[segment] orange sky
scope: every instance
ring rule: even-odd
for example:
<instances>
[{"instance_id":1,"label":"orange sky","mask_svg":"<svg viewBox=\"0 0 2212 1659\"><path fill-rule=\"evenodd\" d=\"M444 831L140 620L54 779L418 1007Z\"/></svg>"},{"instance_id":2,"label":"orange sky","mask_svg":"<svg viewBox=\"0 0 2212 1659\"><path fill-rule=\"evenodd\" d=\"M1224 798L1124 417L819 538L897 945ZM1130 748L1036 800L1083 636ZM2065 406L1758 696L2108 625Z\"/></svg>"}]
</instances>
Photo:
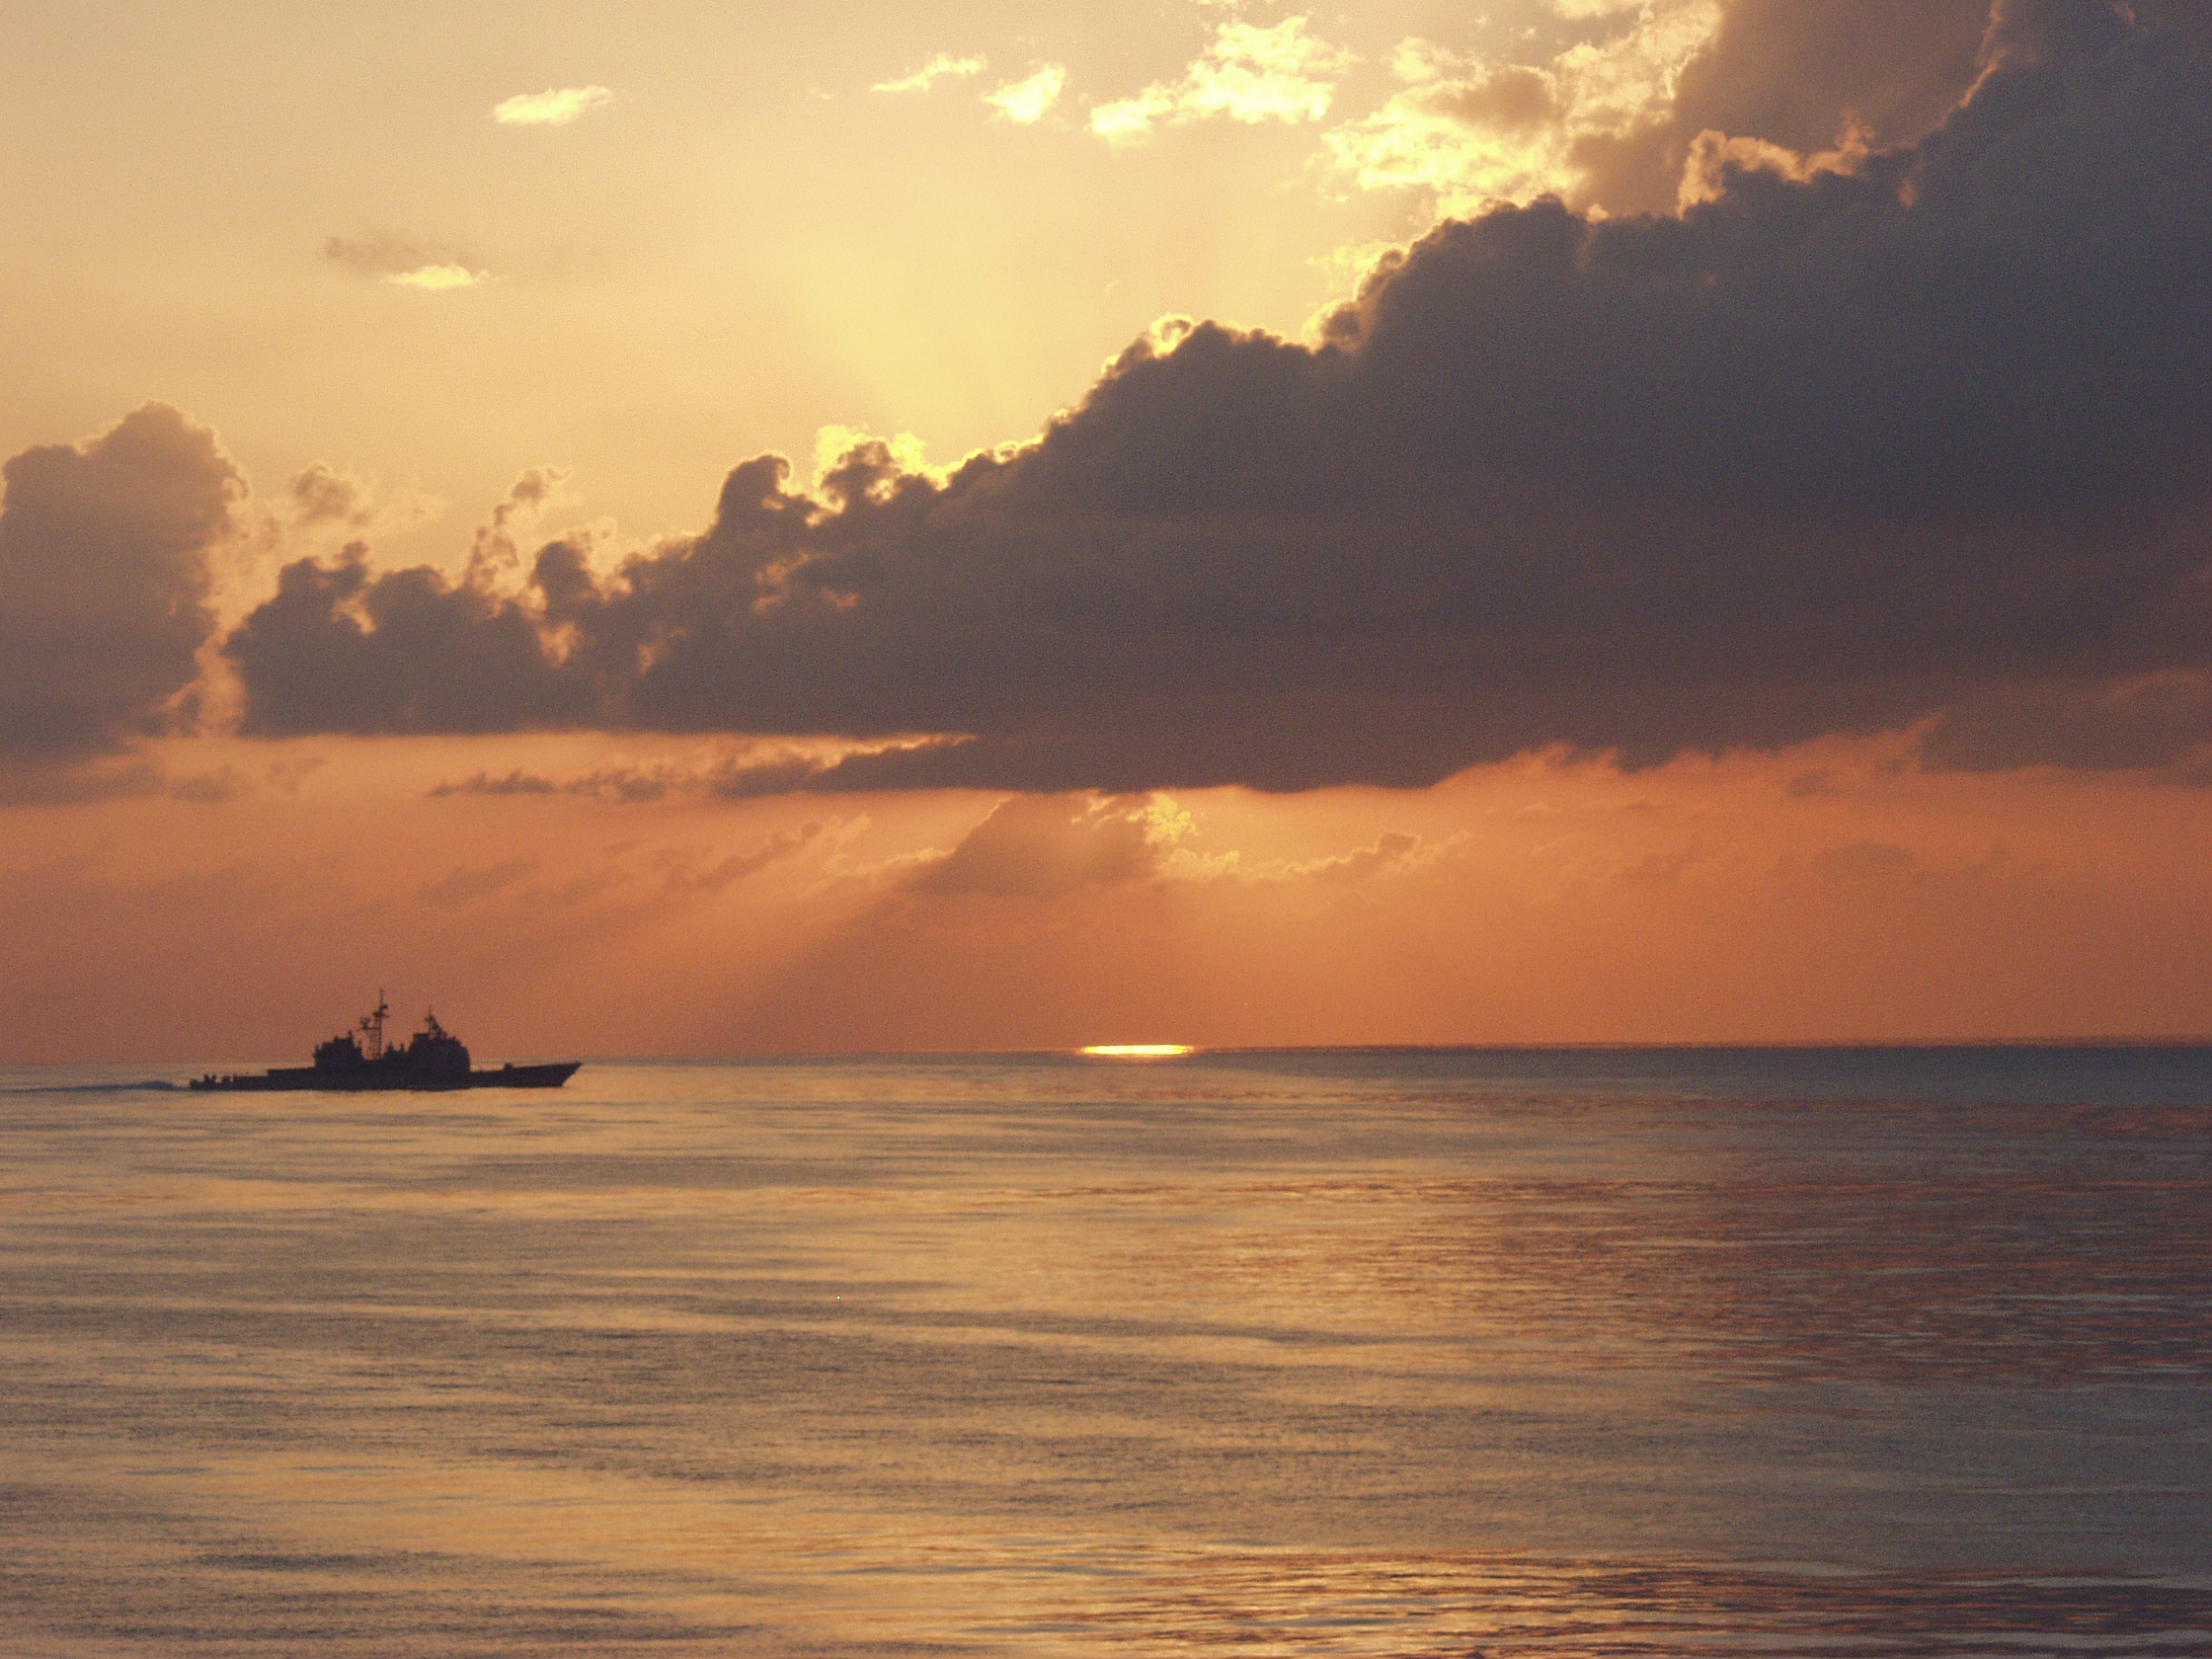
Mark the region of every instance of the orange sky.
<instances>
[{"instance_id":1,"label":"orange sky","mask_svg":"<svg viewBox=\"0 0 2212 1659\"><path fill-rule=\"evenodd\" d=\"M67 7L31 0L3 28L0 455L0 1060L285 1061L388 991L406 1018L431 1004L481 1056L1079 1046L2138 1036L2212 1032L2212 549L2199 359L2212 362L2212 185L2144 133L2212 130L2201 8L2051 0L1795 8L1771 0L1382 5L1345 14L1192 1L1153 15L978 5L730 19L716 8L351 9L342 22L262 5ZM2054 264L1917 298L1974 263L1911 257L1969 145L2026 181L1938 225L1952 240L2013 210L2065 251L2111 243L2142 334L2075 305ZM1542 234L1577 236L1567 309L1500 277ZM1893 228L1857 249L1793 227L1852 190ZM2059 101L2048 134L1987 138L2013 87ZM1651 276L1686 226L1715 246L1704 287ZM2066 215L2155 201L2099 243ZM722 481L766 451L795 457L780 485Z\"/></svg>"},{"instance_id":2,"label":"orange sky","mask_svg":"<svg viewBox=\"0 0 2212 1659\"><path fill-rule=\"evenodd\" d=\"M488 1056L1076 1045L1117 1040L1234 1044L1860 1039L2202 1032L2212 975L2212 799L2202 790L2041 774L1939 776L1894 765L1896 744L1831 744L1771 757L1684 763L1637 774L1544 758L1468 772L1424 792L1341 790L1283 798L1230 790L1115 799L949 793L740 802L425 796L480 745L217 746L237 797L15 807L0 894L13 991L0 1011L0 1051L19 1059L283 1060L385 988L410 1018L429 1003ZM314 761L294 785L269 776Z\"/></svg>"}]
</instances>

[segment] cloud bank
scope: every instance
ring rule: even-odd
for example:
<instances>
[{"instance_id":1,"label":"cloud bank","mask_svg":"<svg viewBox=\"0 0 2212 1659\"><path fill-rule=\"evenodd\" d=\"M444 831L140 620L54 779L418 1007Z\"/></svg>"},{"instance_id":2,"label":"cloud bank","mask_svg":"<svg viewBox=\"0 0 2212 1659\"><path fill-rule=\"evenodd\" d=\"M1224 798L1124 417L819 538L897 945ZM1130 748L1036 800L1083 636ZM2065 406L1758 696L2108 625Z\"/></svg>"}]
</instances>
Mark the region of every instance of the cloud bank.
<instances>
[{"instance_id":1,"label":"cloud bank","mask_svg":"<svg viewBox=\"0 0 2212 1659\"><path fill-rule=\"evenodd\" d=\"M1550 746L1617 752L1627 764L1928 722L1936 764L2095 763L2099 755L2181 757L2212 740L2212 64L2190 31L2142 28L2094 0L2000 0L1955 65L1950 110L1910 142L1840 147L1825 160L1710 127L1688 207L1609 218L1546 198L1445 223L1382 265L1308 345L1207 323L1169 323L1131 347L1037 441L926 473L879 442L858 443L809 492L774 455L734 467L704 533L660 541L608 573L578 543L544 544L520 571L375 570L362 548L287 564L276 594L223 641L251 735L476 733L569 729L835 738L866 750L736 768L731 793L953 786L1033 791L1425 784L1465 766ZM1833 93L1807 104L1804 134L1879 79L1834 38ZM1669 130L1701 120L1698 76L1684 69ZM1714 47L1774 7L1740 0ZM88 713L80 732L115 733L124 716Z\"/></svg>"}]
</instances>

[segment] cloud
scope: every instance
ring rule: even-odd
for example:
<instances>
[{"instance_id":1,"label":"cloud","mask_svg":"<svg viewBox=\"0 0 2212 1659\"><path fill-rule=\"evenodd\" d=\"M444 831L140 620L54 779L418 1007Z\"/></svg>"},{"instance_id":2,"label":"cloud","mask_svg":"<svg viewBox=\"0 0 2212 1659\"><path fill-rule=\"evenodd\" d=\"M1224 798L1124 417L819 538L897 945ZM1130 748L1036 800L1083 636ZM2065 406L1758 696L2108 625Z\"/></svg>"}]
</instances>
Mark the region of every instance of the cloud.
<instances>
[{"instance_id":1,"label":"cloud","mask_svg":"<svg viewBox=\"0 0 2212 1659\"><path fill-rule=\"evenodd\" d=\"M1464 63L1427 41L1407 40L1394 53L1393 69L1409 86L1372 115L1333 127L1322 137L1330 175L1359 189L1419 191L1431 197L1441 214L1475 212L1498 201L1528 202L1546 194L1576 197L1587 175L1586 147L1669 119L1684 70L1709 46L1721 14L1715 0L1665 0L1640 7L1634 26L1603 41L1581 41L1541 65Z\"/></svg>"},{"instance_id":2,"label":"cloud","mask_svg":"<svg viewBox=\"0 0 2212 1659\"><path fill-rule=\"evenodd\" d=\"M1417 835L1403 831L1386 831L1367 846L1349 853L1290 867L1292 875L1326 884L1349 885L1380 875L1393 873L1432 861L1440 850Z\"/></svg>"},{"instance_id":3,"label":"cloud","mask_svg":"<svg viewBox=\"0 0 2212 1659\"><path fill-rule=\"evenodd\" d=\"M449 266L472 271L478 264L474 257L458 245L440 240L418 238L407 233L382 229L371 229L355 236L332 235L326 239L322 250L325 261L364 276L388 278L427 269Z\"/></svg>"},{"instance_id":4,"label":"cloud","mask_svg":"<svg viewBox=\"0 0 2212 1659\"><path fill-rule=\"evenodd\" d=\"M0 516L0 755L60 765L118 750L134 739L175 723L179 703L198 675L196 656L215 625L208 606L210 552L234 531L233 511L246 495L246 482L210 433L165 405L148 404L90 440L29 449L7 461Z\"/></svg>"},{"instance_id":5,"label":"cloud","mask_svg":"<svg viewBox=\"0 0 2212 1659\"><path fill-rule=\"evenodd\" d=\"M2094 0L1995 0L1990 12L1979 56L1986 72L2037 67L2050 62L2077 59L2108 51L2124 38L2128 25L2112 6Z\"/></svg>"},{"instance_id":6,"label":"cloud","mask_svg":"<svg viewBox=\"0 0 2212 1659\"><path fill-rule=\"evenodd\" d=\"M617 101L617 95L605 86L592 86L549 89L541 93L516 95L501 102L491 111L494 121L510 125L566 125L592 112L609 107Z\"/></svg>"},{"instance_id":7,"label":"cloud","mask_svg":"<svg viewBox=\"0 0 2212 1659\"><path fill-rule=\"evenodd\" d=\"M934 55L920 68L903 78L876 84L870 89L877 92L897 94L927 91L937 80L947 78L969 78L981 73L988 65L984 56L956 57L942 52Z\"/></svg>"},{"instance_id":8,"label":"cloud","mask_svg":"<svg viewBox=\"0 0 2212 1659\"><path fill-rule=\"evenodd\" d=\"M424 291L436 292L475 286L492 279L489 273L472 270L462 265L447 263L427 266L405 272L392 274L383 279L387 282Z\"/></svg>"},{"instance_id":9,"label":"cloud","mask_svg":"<svg viewBox=\"0 0 2212 1659\"><path fill-rule=\"evenodd\" d=\"M909 891L944 897L976 895L1014 900L1056 899L1087 888L1120 886L1156 878L1162 858L1188 827L1188 819L1161 798L1118 799L1030 795L1004 799L951 852L908 873L904 884Z\"/></svg>"},{"instance_id":10,"label":"cloud","mask_svg":"<svg viewBox=\"0 0 2212 1659\"><path fill-rule=\"evenodd\" d=\"M2212 7L2203 0L2138 0L2123 9L2094 0L1927 0L1915 6L1888 0L1832 0L1810 7L1797 0L1723 0L1710 40L1679 69L1671 105L1610 131L1593 131L1575 145L1580 174L1572 194L1617 211L1671 206L1682 193L1698 150L1719 144L1757 145L1771 154L1814 158L1861 140L1888 146L1918 142L1941 124L1982 76L1993 70L2091 57L2120 42L2126 34L2117 11L2130 11L2145 28L2178 29L2202 40L2212 33Z\"/></svg>"},{"instance_id":11,"label":"cloud","mask_svg":"<svg viewBox=\"0 0 2212 1659\"><path fill-rule=\"evenodd\" d=\"M530 875L537 868L534 858L518 855L483 867L459 866L443 877L420 888L419 896L424 903L439 908L455 908L496 894Z\"/></svg>"},{"instance_id":12,"label":"cloud","mask_svg":"<svg viewBox=\"0 0 2212 1659\"><path fill-rule=\"evenodd\" d=\"M247 728L268 729L267 709L254 710L252 686L284 685L285 729L367 734L397 730L447 732L573 727L592 722L596 698L588 677L551 662L535 616L516 600L473 583L454 586L428 568L370 576L365 546L355 542L333 561L299 560L283 568L276 592L224 646L249 682ZM554 562L541 553L535 568L546 580Z\"/></svg>"},{"instance_id":13,"label":"cloud","mask_svg":"<svg viewBox=\"0 0 2212 1659\"><path fill-rule=\"evenodd\" d=\"M809 821L796 831L776 830L760 848L748 853L729 855L708 865L693 853L674 850L663 853L656 861L670 892L688 894L715 894L769 865L791 858L821 836L826 827L818 821Z\"/></svg>"},{"instance_id":14,"label":"cloud","mask_svg":"<svg viewBox=\"0 0 2212 1659\"><path fill-rule=\"evenodd\" d=\"M1785 172L1862 141L1877 146L1915 143L1936 128L1987 71L2094 54L2117 40L2115 12L2099 0L2043 0L1992 8L1988 0L1827 0L1811 6L1800 0L1562 0L1552 11L1580 25L1586 37L1553 55L1528 63L1466 61L1427 40L1405 40L1393 54L1393 69L1409 88L1377 111L1329 130L1324 139L1331 177L1359 189L1424 192L1442 215L1471 212L1494 200L1528 201L1546 192L1615 213L1671 209L1679 198L1697 199L1698 158L1719 149L1762 155ZM2201 0L2169 0L2131 8L2145 24L2175 25L2203 34L2212 9Z\"/></svg>"},{"instance_id":15,"label":"cloud","mask_svg":"<svg viewBox=\"0 0 2212 1659\"><path fill-rule=\"evenodd\" d=\"M354 237L334 235L326 239L323 251L324 260L365 277L425 291L441 291L478 285L495 278L463 250L449 243L420 240L399 232L372 230Z\"/></svg>"},{"instance_id":16,"label":"cloud","mask_svg":"<svg viewBox=\"0 0 2212 1659\"><path fill-rule=\"evenodd\" d=\"M172 799L201 804L223 804L254 793L252 784L232 767L224 765L209 773L197 774L171 780L167 790Z\"/></svg>"},{"instance_id":17,"label":"cloud","mask_svg":"<svg viewBox=\"0 0 2212 1659\"><path fill-rule=\"evenodd\" d=\"M359 478L317 461L294 476L288 488L290 517L298 525L335 525L350 529L364 528L375 519L375 511L369 486Z\"/></svg>"},{"instance_id":18,"label":"cloud","mask_svg":"<svg viewBox=\"0 0 2212 1659\"><path fill-rule=\"evenodd\" d=\"M548 509L568 502L564 489L570 475L565 470L552 467L532 467L520 475L485 524L478 528L470 553L469 572L472 579L481 583L510 572L522 562L516 537L535 524Z\"/></svg>"},{"instance_id":19,"label":"cloud","mask_svg":"<svg viewBox=\"0 0 2212 1659\"><path fill-rule=\"evenodd\" d=\"M458 781L439 782L426 792L430 798L440 798L462 795L503 796L550 795L564 792L564 786L540 775L515 769L499 777L485 771L480 771Z\"/></svg>"},{"instance_id":20,"label":"cloud","mask_svg":"<svg viewBox=\"0 0 2212 1659\"><path fill-rule=\"evenodd\" d=\"M1066 69L1062 65L1048 64L1023 80L1008 83L983 96L983 101L994 107L999 118L1015 124L1032 124L1042 118L1058 101L1066 81Z\"/></svg>"},{"instance_id":21,"label":"cloud","mask_svg":"<svg viewBox=\"0 0 2212 1659\"><path fill-rule=\"evenodd\" d=\"M1324 889L1353 887L1373 880L1426 871L1469 838L1463 830L1437 842L1409 831L1393 830L1382 832L1374 841L1348 852L1304 860L1277 859L1247 864L1237 852L1200 855L1179 847L1163 869L1176 880L1223 881L1274 887L1289 884L1307 884Z\"/></svg>"},{"instance_id":22,"label":"cloud","mask_svg":"<svg viewBox=\"0 0 2212 1659\"><path fill-rule=\"evenodd\" d=\"M227 638L250 734L474 732L577 728L837 740L731 773L733 789L1134 791L1188 786L1421 785L1467 765L1556 745L1647 764L1675 755L1901 728L2016 688L2100 689L2211 672L2212 63L2179 37L2123 29L2110 43L1992 68L1939 128L1801 174L1737 151L1712 157L1708 197L1676 213L1604 217L1543 199L1443 224L1376 271L1308 345L1208 323L1169 322L1133 345L1039 439L931 472L878 440L857 441L807 490L774 455L736 466L704 533L661 540L608 573L569 539L545 544L513 583L370 569L364 553L293 561L274 597ZM1938 723L1925 752L1964 754Z\"/></svg>"},{"instance_id":23,"label":"cloud","mask_svg":"<svg viewBox=\"0 0 2212 1659\"><path fill-rule=\"evenodd\" d=\"M268 769L268 780L272 786L281 789L289 794L297 794L305 778L325 765L326 761L322 756L306 755L274 762Z\"/></svg>"},{"instance_id":24,"label":"cloud","mask_svg":"<svg viewBox=\"0 0 2212 1659\"><path fill-rule=\"evenodd\" d=\"M389 276L391 273L450 261L467 261L467 256L442 241L421 241L400 230L364 230L356 237L324 237L322 258L367 276Z\"/></svg>"},{"instance_id":25,"label":"cloud","mask_svg":"<svg viewBox=\"0 0 2212 1659\"><path fill-rule=\"evenodd\" d=\"M1942 123L1977 80L1990 9L1989 0L1929 0L1906 6L1891 0L1830 0L1813 7L1796 0L1723 0L1707 39L1675 66L1669 98L1609 123L1586 123L1570 144L1571 194L1617 211L1671 208L1681 194L1686 169L1698 144L1746 139L1803 156L1833 149L1856 131L1886 146L1917 142Z\"/></svg>"},{"instance_id":26,"label":"cloud","mask_svg":"<svg viewBox=\"0 0 2212 1659\"><path fill-rule=\"evenodd\" d=\"M150 798L162 794L168 785L159 769L140 756L106 757L87 761L77 756L21 752L0 754L0 806L84 805L118 800Z\"/></svg>"},{"instance_id":27,"label":"cloud","mask_svg":"<svg viewBox=\"0 0 2212 1659\"><path fill-rule=\"evenodd\" d=\"M2113 683L2058 683L1997 686L1939 713L1920 735L1915 752L1924 765L1978 772L2046 765L2086 770L2159 770L2197 760L2212 747L2212 672L2169 672Z\"/></svg>"},{"instance_id":28,"label":"cloud","mask_svg":"<svg viewBox=\"0 0 2212 1659\"><path fill-rule=\"evenodd\" d=\"M1134 97L1093 107L1089 127L1098 136L1116 144L1140 141L1160 124L1182 124L1217 117L1253 124L1269 120L1296 122L1321 119L1328 111L1336 79L1353 60L1352 54L1309 36L1304 16L1293 16L1268 29L1236 21L1223 22L1207 50L1176 83L1155 83Z\"/></svg>"},{"instance_id":29,"label":"cloud","mask_svg":"<svg viewBox=\"0 0 2212 1659\"><path fill-rule=\"evenodd\" d=\"M2180 31L2199 42L2212 40L2212 0L2133 0L2128 9L2140 26Z\"/></svg>"},{"instance_id":30,"label":"cloud","mask_svg":"<svg viewBox=\"0 0 2212 1659\"><path fill-rule=\"evenodd\" d=\"M432 799L465 795L504 796L563 794L627 805L680 798L734 801L787 793L808 787L836 788L830 777L843 759L861 759L898 750L941 747L942 739L915 744L815 744L802 749L786 745L761 745L700 764L663 762L605 767L560 781L516 768L499 776L482 770L461 779L438 782L426 792Z\"/></svg>"}]
</instances>

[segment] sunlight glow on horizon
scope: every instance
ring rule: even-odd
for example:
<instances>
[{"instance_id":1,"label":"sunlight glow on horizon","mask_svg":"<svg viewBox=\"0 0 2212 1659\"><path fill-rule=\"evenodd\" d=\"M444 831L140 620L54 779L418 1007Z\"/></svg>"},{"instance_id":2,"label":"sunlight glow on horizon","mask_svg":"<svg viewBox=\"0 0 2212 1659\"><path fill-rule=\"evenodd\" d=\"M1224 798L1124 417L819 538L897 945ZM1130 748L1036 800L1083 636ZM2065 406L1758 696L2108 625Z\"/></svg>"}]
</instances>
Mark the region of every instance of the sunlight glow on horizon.
<instances>
[{"instance_id":1,"label":"sunlight glow on horizon","mask_svg":"<svg viewBox=\"0 0 2212 1659\"><path fill-rule=\"evenodd\" d=\"M1082 1056L1090 1058L1146 1059L1178 1058L1197 1052L1195 1046L1174 1044L1127 1044L1123 1045L1096 1045L1083 1047L1077 1052Z\"/></svg>"}]
</instances>

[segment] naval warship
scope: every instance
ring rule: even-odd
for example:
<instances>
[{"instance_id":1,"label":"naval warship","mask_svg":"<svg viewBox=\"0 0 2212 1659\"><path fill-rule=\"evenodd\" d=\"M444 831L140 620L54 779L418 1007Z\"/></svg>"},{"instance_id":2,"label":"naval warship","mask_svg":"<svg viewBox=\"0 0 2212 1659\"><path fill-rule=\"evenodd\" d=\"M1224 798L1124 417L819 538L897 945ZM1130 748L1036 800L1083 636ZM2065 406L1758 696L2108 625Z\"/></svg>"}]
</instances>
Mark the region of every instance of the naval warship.
<instances>
[{"instance_id":1,"label":"naval warship","mask_svg":"<svg viewBox=\"0 0 2212 1659\"><path fill-rule=\"evenodd\" d=\"M440 1025L434 1012L426 1012L424 1028L405 1043L387 1046L383 1033L389 1007L380 992L378 1006L356 1027L316 1046L311 1066L279 1067L256 1074L208 1074L190 1080L190 1089L216 1091L325 1090L337 1091L442 1090L488 1087L555 1088L563 1085L579 1068L582 1062L473 1068L468 1049Z\"/></svg>"}]
</instances>

